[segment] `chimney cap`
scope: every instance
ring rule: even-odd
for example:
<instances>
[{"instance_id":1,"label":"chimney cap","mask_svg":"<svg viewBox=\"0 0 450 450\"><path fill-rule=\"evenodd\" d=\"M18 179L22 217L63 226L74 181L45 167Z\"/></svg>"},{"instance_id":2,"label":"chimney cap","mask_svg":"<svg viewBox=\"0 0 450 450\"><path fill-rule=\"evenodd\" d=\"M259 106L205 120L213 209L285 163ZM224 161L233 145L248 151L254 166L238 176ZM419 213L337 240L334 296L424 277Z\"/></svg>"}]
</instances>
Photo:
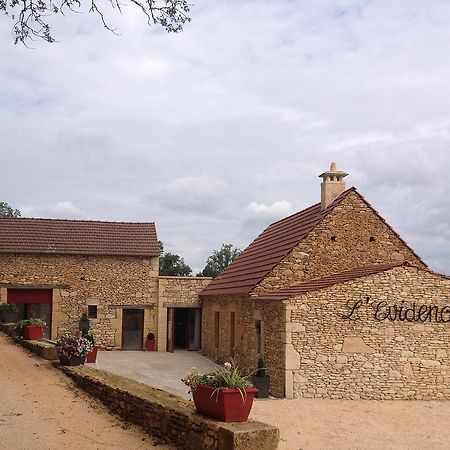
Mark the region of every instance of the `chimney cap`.
<instances>
[{"instance_id":1,"label":"chimney cap","mask_svg":"<svg viewBox=\"0 0 450 450\"><path fill-rule=\"evenodd\" d=\"M343 171L338 171L336 168L336 163L334 162L332 162L330 166L330 170L323 173L318 176L325 179L325 178L330 175L337 175L342 178L348 175L349 174Z\"/></svg>"}]
</instances>

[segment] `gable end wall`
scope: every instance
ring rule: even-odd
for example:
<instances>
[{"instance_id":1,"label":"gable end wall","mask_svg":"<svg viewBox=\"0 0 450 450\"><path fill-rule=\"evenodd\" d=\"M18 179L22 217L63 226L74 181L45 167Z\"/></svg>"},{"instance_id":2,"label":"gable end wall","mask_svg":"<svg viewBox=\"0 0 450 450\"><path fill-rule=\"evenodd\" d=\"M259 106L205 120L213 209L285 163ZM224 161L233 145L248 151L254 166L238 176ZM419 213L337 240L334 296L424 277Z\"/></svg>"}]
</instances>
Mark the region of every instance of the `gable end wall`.
<instances>
[{"instance_id":1,"label":"gable end wall","mask_svg":"<svg viewBox=\"0 0 450 450\"><path fill-rule=\"evenodd\" d=\"M389 262L409 261L415 266L424 268L425 266L417 257L358 195L352 192L325 217L323 221L274 268L258 285L253 292L258 294L269 292L288 287L293 284L363 266ZM370 237L375 237L374 241L370 242Z\"/></svg>"}]
</instances>

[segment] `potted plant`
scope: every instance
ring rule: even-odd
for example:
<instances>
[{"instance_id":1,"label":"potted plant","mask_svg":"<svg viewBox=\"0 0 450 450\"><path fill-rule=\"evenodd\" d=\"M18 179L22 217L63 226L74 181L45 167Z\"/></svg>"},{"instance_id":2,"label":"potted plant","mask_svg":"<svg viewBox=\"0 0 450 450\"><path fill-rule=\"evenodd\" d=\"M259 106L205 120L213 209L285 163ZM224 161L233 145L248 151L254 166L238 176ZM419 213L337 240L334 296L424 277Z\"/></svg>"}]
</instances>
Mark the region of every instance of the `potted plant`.
<instances>
[{"instance_id":1,"label":"potted plant","mask_svg":"<svg viewBox=\"0 0 450 450\"><path fill-rule=\"evenodd\" d=\"M67 335L57 341L56 350L62 365L73 366L84 364L86 356L92 349L92 345L90 341L83 337Z\"/></svg>"},{"instance_id":2,"label":"potted plant","mask_svg":"<svg viewBox=\"0 0 450 450\"><path fill-rule=\"evenodd\" d=\"M27 340L42 340L44 332L44 328L46 327L46 323L42 319L38 318L30 318L28 319L22 320L18 322L15 328L15 331L17 335L22 337Z\"/></svg>"},{"instance_id":3,"label":"potted plant","mask_svg":"<svg viewBox=\"0 0 450 450\"><path fill-rule=\"evenodd\" d=\"M149 332L147 335L146 342L146 350L149 351L154 351L155 349L156 342L155 335L153 332Z\"/></svg>"},{"instance_id":4,"label":"potted plant","mask_svg":"<svg viewBox=\"0 0 450 450\"><path fill-rule=\"evenodd\" d=\"M266 374L264 361L261 355L258 361L258 367L255 373L252 377L252 382L254 386L258 389L256 396L256 398L269 398L270 382L270 377Z\"/></svg>"},{"instance_id":5,"label":"potted plant","mask_svg":"<svg viewBox=\"0 0 450 450\"><path fill-rule=\"evenodd\" d=\"M226 422L243 422L247 420L249 414L253 403L253 399L257 389L253 387L241 370L237 366L233 360L231 363L225 363L223 368L218 369L216 372L200 375L194 367L182 380L190 389L198 413Z\"/></svg>"},{"instance_id":6,"label":"potted plant","mask_svg":"<svg viewBox=\"0 0 450 450\"><path fill-rule=\"evenodd\" d=\"M89 363L95 363L97 358L98 346L95 345L95 340L93 334L89 334L85 336L82 336L90 342L92 346L92 347L91 351L86 355L86 362Z\"/></svg>"},{"instance_id":7,"label":"potted plant","mask_svg":"<svg viewBox=\"0 0 450 450\"><path fill-rule=\"evenodd\" d=\"M14 304L0 304L0 322L11 323L13 323L17 321L17 313L19 313L19 308Z\"/></svg>"},{"instance_id":8,"label":"potted plant","mask_svg":"<svg viewBox=\"0 0 450 450\"><path fill-rule=\"evenodd\" d=\"M83 336L89 335L88 334L90 327L90 322L88 318L86 313L83 313L79 321L79 330L81 331L82 335Z\"/></svg>"}]
</instances>

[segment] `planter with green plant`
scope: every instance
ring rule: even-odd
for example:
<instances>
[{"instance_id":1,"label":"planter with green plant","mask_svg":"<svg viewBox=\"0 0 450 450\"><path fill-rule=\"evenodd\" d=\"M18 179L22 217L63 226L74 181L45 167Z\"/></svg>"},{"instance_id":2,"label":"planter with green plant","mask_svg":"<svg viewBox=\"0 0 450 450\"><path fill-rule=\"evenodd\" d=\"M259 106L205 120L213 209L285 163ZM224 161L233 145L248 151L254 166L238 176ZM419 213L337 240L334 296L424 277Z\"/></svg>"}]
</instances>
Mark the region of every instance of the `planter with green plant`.
<instances>
[{"instance_id":1,"label":"planter with green plant","mask_svg":"<svg viewBox=\"0 0 450 450\"><path fill-rule=\"evenodd\" d=\"M270 389L270 377L266 373L265 364L263 359L261 355L258 361L258 367L255 373L252 377L252 382L254 386L258 389L258 393L256 394L256 398L268 398Z\"/></svg>"},{"instance_id":2,"label":"planter with green plant","mask_svg":"<svg viewBox=\"0 0 450 450\"><path fill-rule=\"evenodd\" d=\"M87 355L92 349L92 343L87 339L83 337L67 335L57 341L56 350L62 365L73 366L84 364Z\"/></svg>"},{"instance_id":3,"label":"planter with green plant","mask_svg":"<svg viewBox=\"0 0 450 450\"><path fill-rule=\"evenodd\" d=\"M91 334L87 334L89 335L82 336L86 339L91 343L92 347L91 351L86 355L86 362L89 363L95 363L97 358L98 348L99 347L95 345L95 339L93 335Z\"/></svg>"},{"instance_id":4,"label":"planter with green plant","mask_svg":"<svg viewBox=\"0 0 450 450\"><path fill-rule=\"evenodd\" d=\"M15 334L20 337L22 337L26 340L42 340L44 332L44 328L46 327L46 323L42 319L38 318L30 318L28 319L22 320L18 322L15 328Z\"/></svg>"},{"instance_id":5,"label":"planter with green plant","mask_svg":"<svg viewBox=\"0 0 450 450\"><path fill-rule=\"evenodd\" d=\"M206 374L199 374L194 367L182 380L190 389L197 412L203 415L225 422L242 422L247 420L253 403L253 399L257 389L252 386L247 377L238 367L232 359L231 363L225 363L223 367L214 372Z\"/></svg>"},{"instance_id":6,"label":"planter with green plant","mask_svg":"<svg viewBox=\"0 0 450 450\"><path fill-rule=\"evenodd\" d=\"M146 342L146 350L149 351L155 351L156 342L155 335L153 332L149 332L147 335Z\"/></svg>"},{"instance_id":7,"label":"planter with green plant","mask_svg":"<svg viewBox=\"0 0 450 450\"><path fill-rule=\"evenodd\" d=\"M14 323L18 321L18 314L20 310L19 309L15 304L0 304L0 322L7 323Z\"/></svg>"}]
</instances>

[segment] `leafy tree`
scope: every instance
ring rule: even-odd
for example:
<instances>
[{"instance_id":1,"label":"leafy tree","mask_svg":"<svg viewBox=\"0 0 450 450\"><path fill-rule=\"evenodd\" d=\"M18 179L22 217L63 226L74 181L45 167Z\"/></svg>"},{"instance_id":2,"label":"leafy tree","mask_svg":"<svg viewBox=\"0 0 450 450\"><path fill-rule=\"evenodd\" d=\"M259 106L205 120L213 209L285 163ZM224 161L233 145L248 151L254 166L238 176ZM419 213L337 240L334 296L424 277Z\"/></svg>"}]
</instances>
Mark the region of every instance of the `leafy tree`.
<instances>
[{"instance_id":1,"label":"leafy tree","mask_svg":"<svg viewBox=\"0 0 450 450\"><path fill-rule=\"evenodd\" d=\"M241 252L241 250L235 247L231 244L222 244L221 250L214 250L213 254L207 259L205 268L201 272L196 275L201 276L215 277L221 273L224 269L232 263Z\"/></svg>"},{"instance_id":2,"label":"leafy tree","mask_svg":"<svg viewBox=\"0 0 450 450\"><path fill-rule=\"evenodd\" d=\"M106 22L103 12L99 9L98 0L89 0L85 2L80 0L0 0L0 13L2 12L14 21L13 30L14 41L24 43L39 38L51 43L55 42L48 23L48 17L59 13L63 15L68 12L79 12L86 5L90 12L98 15L103 26L109 30L115 32ZM109 0L109 6L122 12L122 6L135 5L144 15L149 25L153 24L161 26L168 32L177 32L182 31L183 25L191 20L188 16L189 10L188 0L131 0L127 3L119 0Z\"/></svg>"},{"instance_id":3,"label":"leafy tree","mask_svg":"<svg viewBox=\"0 0 450 450\"><path fill-rule=\"evenodd\" d=\"M4 202L0 202L0 217L14 218L19 217L21 216L21 212L17 209L13 209L8 203Z\"/></svg>"},{"instance_id":4,"label":"leafy tree","mask_svg":"<svg viewBox=\"0 0 450 450\"><path fill-rule=\"evenodd\" d=\"M184 259L179 256L179 255L168 252L164 252L164 247L162 242L158 241L160 251L159 268L159 274L165 276L187 276L191 275L192 271L191 267L184 263Z\"/></svg>"}]
</instances>

